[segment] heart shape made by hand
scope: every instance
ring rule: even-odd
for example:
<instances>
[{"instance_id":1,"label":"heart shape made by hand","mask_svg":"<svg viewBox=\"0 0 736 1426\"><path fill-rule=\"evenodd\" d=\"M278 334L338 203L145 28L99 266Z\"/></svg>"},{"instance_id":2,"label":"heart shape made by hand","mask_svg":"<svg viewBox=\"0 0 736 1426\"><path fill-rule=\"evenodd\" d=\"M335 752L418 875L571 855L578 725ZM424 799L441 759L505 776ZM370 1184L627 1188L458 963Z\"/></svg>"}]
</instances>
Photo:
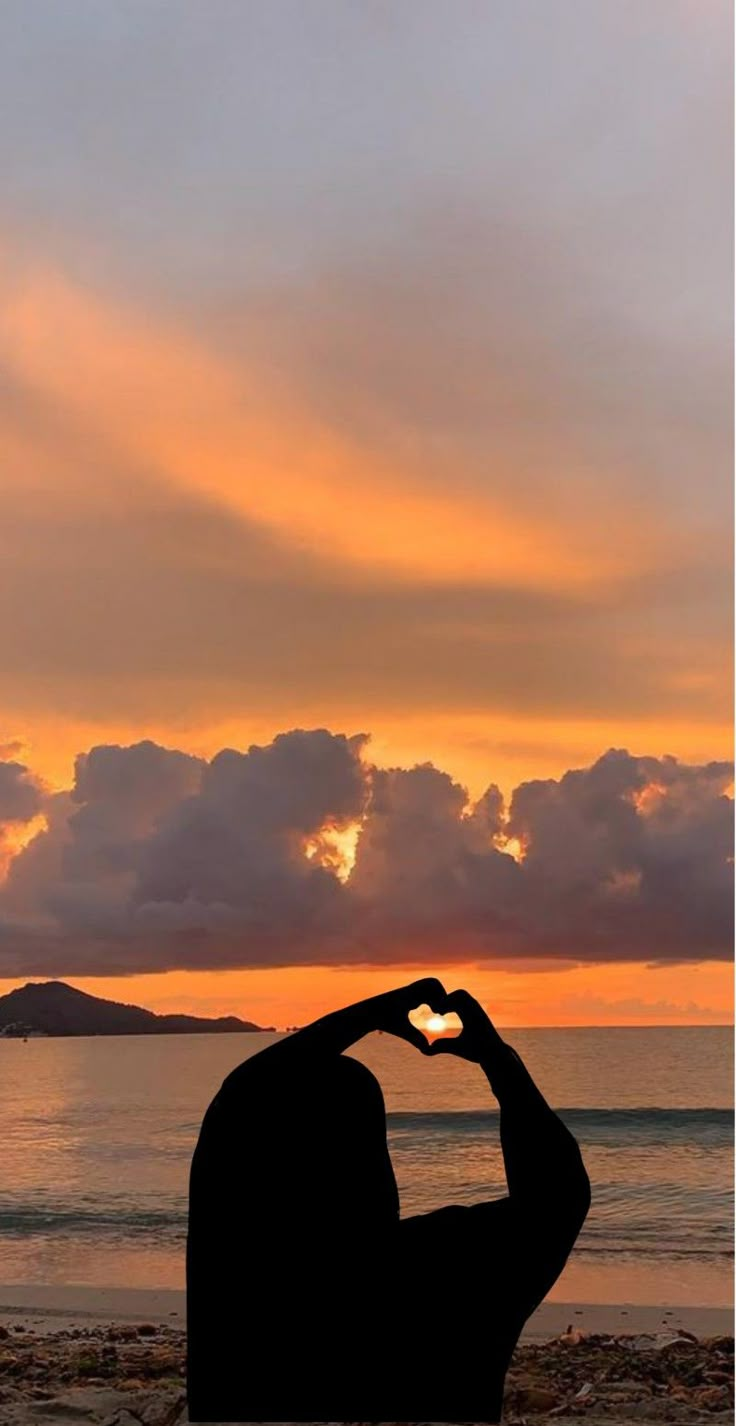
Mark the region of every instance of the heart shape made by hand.
<instances>
[{"instance_id":1,"label":"heart shape made by hand","mask_svg":"<svg viewBox=\"0 0 736 1426\"><path fill-rule=\"evenodd\" d=\"M443 1014L435 1012L427 1003L409 1011L408 1018L413 1027L424 1034L429 1043L439 1038L455 1038L462 1033L463 1027L460 1017L454 1012Z\"/></svg>"}]
</instances>

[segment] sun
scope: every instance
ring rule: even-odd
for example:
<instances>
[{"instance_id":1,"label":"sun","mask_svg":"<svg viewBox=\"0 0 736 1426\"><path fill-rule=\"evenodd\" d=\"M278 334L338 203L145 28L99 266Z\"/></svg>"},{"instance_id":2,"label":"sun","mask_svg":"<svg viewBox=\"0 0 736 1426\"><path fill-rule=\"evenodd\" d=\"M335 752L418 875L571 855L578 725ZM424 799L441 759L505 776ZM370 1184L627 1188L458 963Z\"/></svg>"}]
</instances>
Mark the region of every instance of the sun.
<instances>
[{"instance_id":1,"label":"sun","mask_svg":"<svg viewBox=\"0 0 736 1426\"><path fill-rule=\"evenodd\" d=\"M447 1023L444 1017L440 1015L433 1015L426 1021L426 1029L430 1032L437 1034L443 1033L447 1027Z\"/></svg>"}]
</instances>

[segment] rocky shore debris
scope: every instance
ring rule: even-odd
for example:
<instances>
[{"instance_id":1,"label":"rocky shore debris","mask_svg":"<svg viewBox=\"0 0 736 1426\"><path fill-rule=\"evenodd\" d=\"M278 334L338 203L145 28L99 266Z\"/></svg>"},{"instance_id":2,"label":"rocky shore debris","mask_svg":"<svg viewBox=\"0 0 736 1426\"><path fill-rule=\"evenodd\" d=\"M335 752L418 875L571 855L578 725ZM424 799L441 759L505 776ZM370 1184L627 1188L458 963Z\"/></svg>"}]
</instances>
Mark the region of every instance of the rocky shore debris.
<instances>
[{"instance_id":1,"label":"rocky shore debris","mask_svg":"<svg viewBox=\"0 0 736 1426\"><path fill-rule=\"evenodd\" d=\"M559 1338L542 1344L525 1344L517 1349L505 1381L504 1417L509 1426L520 1426L527 1416L544 1414L550 1419L581 1416L620 1417L666 1422L702 1420L716 1413L734 1413L734 1338L727 1335L701 1339L684 1330L670 1329L662 1333L616 1334L588 1333L571 1325Z\"/></svg>"},{"instance_id":2,"label":"rocky shore debris","mask_svg":"<svg viewBox=\"0 0 736 1426\"><path fill-rule=\"evenodd\" d=\"M645 1420L675 1426L708 1421L714 1426L733 1421L734 1339L730 1335L698 1339L688 1332L668 1328L661 1333L607 1335L587 1332L572 1325L558 1338L542 1343L525 1343L517 1348L507 1375L503 1426L527 1426L547 1420L561 1426L585 1417L588 1426L615 1421L620 1426ZM104 1426L184 1426L187 1420L185 1388L185 1334L180 1326L140 1322L42 1332L18 1323L0 1327L0 1426L45 1426L67 1420Z\"/></svg>"}]
</instances>

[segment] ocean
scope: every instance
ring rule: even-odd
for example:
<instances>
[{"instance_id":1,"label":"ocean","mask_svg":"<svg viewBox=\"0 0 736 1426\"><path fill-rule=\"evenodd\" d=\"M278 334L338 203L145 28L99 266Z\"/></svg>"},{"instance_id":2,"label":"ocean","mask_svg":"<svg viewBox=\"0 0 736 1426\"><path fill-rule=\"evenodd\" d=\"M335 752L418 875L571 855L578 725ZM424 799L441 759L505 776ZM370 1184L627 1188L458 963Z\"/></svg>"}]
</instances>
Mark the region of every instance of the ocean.
<instances>
[{"instance_id":1,"label":"ocean","mask_svg":"<svg viewBox=\"0 0 736 1426\"><path fill-rule=\"evenodd\" d=\"M183 1288L189 1163L204 1111L227 1072L279 1036L254 1034L60 1039L0 1040L0 1278L1 1282ZM592 1208L571 1258L549 1297L562 1301L731 1306L733 1288L733 1037L728 1027L512 1029L502 1032L521 1055L540 1088L578 1138L592 1185ZM372 1036L350 1051L374 1070L383 1086L389 1118L389 1142L405 1216L453 1202L469 1203L505 1193L495 1101L480 1070L448 1055L430 1060L390 1036Z\"/></svg>"}]
</instances>

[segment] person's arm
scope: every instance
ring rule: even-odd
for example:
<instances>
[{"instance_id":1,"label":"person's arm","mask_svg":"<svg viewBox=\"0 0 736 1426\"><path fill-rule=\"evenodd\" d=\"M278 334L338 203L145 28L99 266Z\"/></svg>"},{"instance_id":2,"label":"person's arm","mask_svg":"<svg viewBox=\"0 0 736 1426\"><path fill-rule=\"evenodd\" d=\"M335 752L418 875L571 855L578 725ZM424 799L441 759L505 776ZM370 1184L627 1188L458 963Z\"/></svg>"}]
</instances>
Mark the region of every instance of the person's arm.
<instances>
[{"instance_id":1,"label":"person's arm","mask_svg":"<svg viewBox=\"0 0 736 1426\"><path fill-rule=\"evenodd\" d=\"M403 1039L425 1054L431 1053L431 1048L424 1035L408 1021L408 1012L423 1003L439 1005L447 996L440 981L434 978L426 978L397 989L365 999L330 1013L257 1052L229 1075L226 1085L232 1087L241 1079L241 1072L250 1074L255 1070L277 1069L297 1073L299 1065L316 1057L339 1055L370 1033L381 1030Z\"/></svg>"},{"instance_id":2,"label":"person's arm","mask_svg":"<svg viewBox=\"0 0 736 1426\"><path fill-rule=\"evenodd\" d=\"M298 1055L316 1053L340 1054L367 1034L381 1029L404 1039L426 1054L430 1053L430 1046L424 1035L408 1021L408 1012L423 1003L439 1003L445 999L446 993L440 981L434 978L426 978L395 990L374 996L327 1014L279 1042L277 1046Z\"/></svg>"},{"instance_id":3,"label":"person's arm","mask_svg":"<svg viewBox=\"0 0 736 1426\"><path fill-rule=\"evenodd\" d=\"M489 1046L480 1064L500 1106L500 1134L510 1198L527 1213L533 1212L546 1219L556 1217L576 1226L575 1237L590 1207L590 1184L577 1141L556 1112L549 1106L516 1051L502 1040L499 1045Z\"/></svg>"},{"instance_id":4,"label":"person's arm","mask_svg":"<svg viewBox=\"0 0 736 1426\"><path fill-rule=\"evenodd\" d=\"M480 1065L500 1106L500 1136L509 1193L507 1199L469 1210L472 1217L483 1217L505 1236L504 1246L520 1298L529 1313L541 1301L560 1274L589 1210L591 1199L590 1181L576 1140L540 1092L517 1052L503 1040L477 1001L466 992L459 991L447 996L442 1009L459 1013L464 1032L455 1040L435 1041L431 1053L455 1053Z\"/></svg>"}]
</instances>

